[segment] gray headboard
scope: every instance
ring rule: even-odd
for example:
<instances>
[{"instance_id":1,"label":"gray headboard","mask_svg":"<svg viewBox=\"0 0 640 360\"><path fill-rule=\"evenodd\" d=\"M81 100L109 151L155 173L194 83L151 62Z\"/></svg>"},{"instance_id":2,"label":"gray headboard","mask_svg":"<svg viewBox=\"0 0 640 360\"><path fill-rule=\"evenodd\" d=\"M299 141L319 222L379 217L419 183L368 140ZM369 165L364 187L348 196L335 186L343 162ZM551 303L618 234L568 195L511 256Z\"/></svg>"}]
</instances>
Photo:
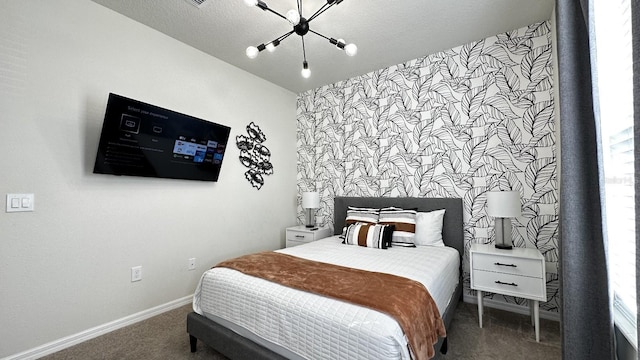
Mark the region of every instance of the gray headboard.
<instances>
[{"instance_id":1,"label":"gray headboard","mask_svg":"<svg viewBox=\"0 0 640 360\"><path fill-rule=\"evenodd\" d=\"M443 224L443 240L446 245L457 249L462 256L464 252L463 218L462 199L458 198L426 198L404 197L334 197L334 234L340 234L343 228L348 206L363 207L380 208L393 206L408 209L416 209L419 211L430 211L442 209L446 209Z\"/></svg>"}]
</instances>

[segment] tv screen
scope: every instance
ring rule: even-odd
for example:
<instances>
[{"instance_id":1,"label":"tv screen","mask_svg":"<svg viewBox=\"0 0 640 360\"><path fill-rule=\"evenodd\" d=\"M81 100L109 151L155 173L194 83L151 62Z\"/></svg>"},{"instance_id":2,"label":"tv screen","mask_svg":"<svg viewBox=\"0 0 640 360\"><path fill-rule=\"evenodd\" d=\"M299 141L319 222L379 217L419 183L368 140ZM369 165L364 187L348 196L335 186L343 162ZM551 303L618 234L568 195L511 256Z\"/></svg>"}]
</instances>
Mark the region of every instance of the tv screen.
<instances>
[{"instance_id":1,"label":"tv screen","mask_svg":"<svg viewBox=\"0 0 640 360\"><path fill-rule=\"evenodd\" d=\"M111 93L109 96L93 173L210 181L217 181L218 179L230 131L229 127L210 122Z\"/></svg>"}]
</instances>

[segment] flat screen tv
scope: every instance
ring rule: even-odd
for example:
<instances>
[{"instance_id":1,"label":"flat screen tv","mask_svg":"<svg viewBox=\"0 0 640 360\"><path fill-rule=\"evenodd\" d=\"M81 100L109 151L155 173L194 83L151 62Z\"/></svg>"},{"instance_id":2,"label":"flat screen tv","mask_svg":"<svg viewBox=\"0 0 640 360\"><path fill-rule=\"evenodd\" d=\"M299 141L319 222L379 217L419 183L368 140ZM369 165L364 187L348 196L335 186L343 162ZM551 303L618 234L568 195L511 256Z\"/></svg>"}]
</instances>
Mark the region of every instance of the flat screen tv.
<instances>
[{"instance_id":1,"label":"flat screen tv","mask_svg":"<svg viewBox=\"0 0 640 360\"><path fill-rule=\"evenodd\" d=\"M109 96L93 173L101 174L122 175L210 181L217 181L221 167L230 132L228 127L131 99L111 93Z\"/></svg>"}]
</instances>

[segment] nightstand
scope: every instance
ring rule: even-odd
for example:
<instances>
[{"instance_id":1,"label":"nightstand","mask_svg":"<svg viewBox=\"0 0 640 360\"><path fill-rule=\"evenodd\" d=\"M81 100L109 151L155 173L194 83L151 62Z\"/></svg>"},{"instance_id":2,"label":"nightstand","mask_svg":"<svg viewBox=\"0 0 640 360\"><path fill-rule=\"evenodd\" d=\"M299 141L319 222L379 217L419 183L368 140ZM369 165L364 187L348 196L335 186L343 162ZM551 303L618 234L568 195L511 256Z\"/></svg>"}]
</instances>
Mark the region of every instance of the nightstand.
<instances>
[{"instance_id":1,"label":"nightstand","mask_svg":"<svg viewBox=\"0 0 640 360\"><path fill-rule=\"evenodd\" d=\"M545 259L537 249L521 248L515 248L508 250L498 249L489 244L472 244L470 251L471 288L477 291L478 304L479 325L482 329L483 303L483 291L524 298L529 300L532 323L535 328L536 341L539 341L539 301L547 302L546 293Z\"/></svg>"},{"instance_id":2,"label":"nightstand","mask_svg":"<svg viewBox=\"0 0 640 360\"><path fill-rule=\"evenodd\" d=\"M331 229L327 227L319 227L315 230L310 230L313 228L308 228L303 225L299 226L290 227L286 229L286 248L290 247L295 246L314 241L331 236Z\"/></svg>"}]
</instances>

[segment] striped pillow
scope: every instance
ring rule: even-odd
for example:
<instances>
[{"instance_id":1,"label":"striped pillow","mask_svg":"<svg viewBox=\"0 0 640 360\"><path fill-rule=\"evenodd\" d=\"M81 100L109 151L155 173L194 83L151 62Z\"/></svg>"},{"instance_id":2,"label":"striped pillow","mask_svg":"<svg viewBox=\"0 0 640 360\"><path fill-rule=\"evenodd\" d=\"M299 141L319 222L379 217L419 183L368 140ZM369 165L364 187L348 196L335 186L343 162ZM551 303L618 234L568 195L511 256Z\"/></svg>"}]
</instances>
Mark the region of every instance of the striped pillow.
<instances>
[{"instance_id":1,"label":"striped pillow","mask_svg":"<svg viewBox=\"0 0 640 360\"><path fill-rule=\"evenodd\" d=\"M345 222L345 227L357 222L366 223L370 223L375 224L378 222L379 214L380 210L375 208L360 208L349 206L347 212L347 216Z\"/></svg>"},{"instance_id":2,"label":"striped pillow","mask_svg":"<svg viewBox=\"0 0 640 360\"><path fill-rule=\"evenodd\" d=\"M347 219L343 222L348 226L354 223L361 222L374 224L378 222L378 218L380 215L380 209L368 208L358 208L353 206L349 206L347 210Z\"/></svg>"},{"instance_id":3,"label":"striped pillow","mask_svg":"<svg viewBox=\"0 0 640 360\"><path fill-rule=\"evenodd\" d=\"M357 245L367 247L385 249L389 247L391 242L391 238L393 231L393 225L365 224L367 223L356 223L348 226L346 232L344 243L348 245Z\"/></svg>"},{"instance_id":4,"label":"striped pillow","mask_svg":"<svg viewBox=\"0 0 640 360\"><path fill-rule=\"evenodd\" d=\"M352 224L359 223L367 223L376 224L378 220L379 214L379 209L375 208L361 208L349 206L347 212L347 216L345 220L345 224L343 228L341 233L340 238L344 239L346 234L347 227Z\"/></svg>"},{"instance_id":5,"label":"striped pillow","mask_svg":"<svg viewBox=\"0 0 640 360\"><path fill-rule=\"evenodd\" d=\"M391 242L392 246L411 247L415 247L414 241L415 233L415 228L417 212L416 210L406 210L390 207L392 208L384 208L380 210L378 224L393 225L395 226Z\"/></svg>"}]
</instances>

